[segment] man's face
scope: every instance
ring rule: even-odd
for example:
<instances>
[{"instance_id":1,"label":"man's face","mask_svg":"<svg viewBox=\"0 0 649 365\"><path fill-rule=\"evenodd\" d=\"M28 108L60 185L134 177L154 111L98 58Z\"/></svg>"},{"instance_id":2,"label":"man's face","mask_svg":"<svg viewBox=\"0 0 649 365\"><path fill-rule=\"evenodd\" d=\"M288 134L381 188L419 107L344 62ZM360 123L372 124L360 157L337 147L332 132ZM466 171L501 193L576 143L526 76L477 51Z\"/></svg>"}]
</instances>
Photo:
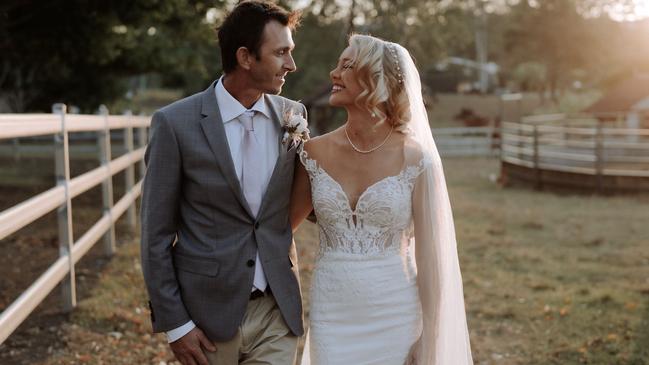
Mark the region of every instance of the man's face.
<instances>
[{"instance_id":1,"label":"man's face","mask_svg":"<svg viewBox=\"0 0 649 365\"><path fill-rule=\"evenodd\" d=\"M284 77L289 73L296 70L296 66L291 53L295 46L293 41L291 32L289 28L276 21L270 21L265 26L262 36L262 44L259 51L259 55L251 62L250 73L254 85L260 92L271 94L279 94L285 81Z\"/></svg>"}]
</instances>

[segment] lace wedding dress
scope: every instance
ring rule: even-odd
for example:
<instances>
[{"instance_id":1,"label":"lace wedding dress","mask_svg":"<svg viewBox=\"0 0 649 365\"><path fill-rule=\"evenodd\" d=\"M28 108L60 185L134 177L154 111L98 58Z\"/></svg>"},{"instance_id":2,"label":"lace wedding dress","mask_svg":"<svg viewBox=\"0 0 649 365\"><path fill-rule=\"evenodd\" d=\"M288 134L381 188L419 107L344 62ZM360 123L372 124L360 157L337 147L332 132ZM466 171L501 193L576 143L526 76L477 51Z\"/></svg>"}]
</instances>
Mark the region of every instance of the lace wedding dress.
<instances>
[{"instance_id":1,"label":"lace wedding dress","mask_svg":"<svg viewBox=\"0 0 649 365\"><path fill-rule=\"evenodd\" d=\"M385 44L396 49L398 61L403 71L403 83L410 105L411 118L408 124L408 136L404 156L405 164L397 175L385 177L367 188L361 195L353 209L341 186L317 162L302 151L300 157L310 179L312 204L318 221L320 246L312 281L311 296L310 327L302 360L302 365L359 365L363 364L390 365L473 365L452 211L440 156L434 142L422 94L419 74L412 58L406 48L394 43Z\"/></svg>"},{"instance_id":2,"label":"lace wedding dress","mask_svg":"<svg viewBox=\"0 0 649 365\"><path fill-rule=\"evenodd\" d=\"M399 174L384 178L365 189L353 210L342 187L304 151L300 156L311 181L312 201L318 223L320 243L311 289L310 329L308 351L303 357L303 364L322 365L354 364L403 365L412 346L420 336L422 329L421 309L416 280L416 268L411 244L413 235L412 194L416 179L429 164L425 158L404 167Z\"/></svg>"}]
</instances>

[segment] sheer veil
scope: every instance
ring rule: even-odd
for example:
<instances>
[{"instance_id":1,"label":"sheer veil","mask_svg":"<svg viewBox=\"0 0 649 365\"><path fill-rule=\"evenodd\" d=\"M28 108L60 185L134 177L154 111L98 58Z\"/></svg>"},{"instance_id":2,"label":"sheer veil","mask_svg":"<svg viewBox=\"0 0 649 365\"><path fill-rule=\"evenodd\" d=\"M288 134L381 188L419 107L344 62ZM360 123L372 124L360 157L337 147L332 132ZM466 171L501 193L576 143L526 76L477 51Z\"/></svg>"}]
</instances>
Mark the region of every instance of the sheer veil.
<instances>
[{"instance_id":1,"label":"sheer veil","mask_svg":"<svg viewBox=\"0 0 649 365\"><path fill-rule=\"evenodd\" d=\"M397 50L399 63L403 71L403 82L410 102L411 120L408 124L412 136L421 147L428 166L419 177L415 187L414 204L415 234L415 255L417 264L419 293L422 304L423 330L422 335L415 349L414 363L420 365L464 365L473 364L464 304L463 287L458 258L454 224L450 202L440 156L434 142L422 95L421 81L413 60L406 48L394 43L388 43Z\"/></svg>"}]
</instances>

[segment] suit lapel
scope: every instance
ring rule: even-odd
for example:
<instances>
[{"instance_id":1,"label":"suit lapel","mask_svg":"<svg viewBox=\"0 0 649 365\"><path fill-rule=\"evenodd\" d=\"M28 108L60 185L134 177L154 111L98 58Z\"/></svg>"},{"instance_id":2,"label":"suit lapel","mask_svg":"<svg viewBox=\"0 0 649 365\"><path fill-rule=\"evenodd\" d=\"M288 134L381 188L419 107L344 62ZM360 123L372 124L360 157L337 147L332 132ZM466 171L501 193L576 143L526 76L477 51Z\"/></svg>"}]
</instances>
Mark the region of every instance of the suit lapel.
<instances>
[{"instance_id":1,"label":"suit lapel","mask_svg":"<svg viewBox=\"0 0 649 365\"><path fill-rule=\"evenodd\" d=\"M282 106L276 105L271 97L265 94L265 98L266 104L270 111L272 121L278 125L280 129L278 140L279 152L273 171L262 200L259 210L260 214L268 203L268 201L273 194L273 188L277 183L277 181L281 179L283 163L288 154L287 147L282 144L283 134L283 128L282 123L283 113Z\"/></svg>"},{"instance_id":2,"label":"suit lapel","mask_svg":"<svg viewBox=\"0 0 649 365\"><path fill-rule=\"evenodd\" d=\"M204 134L219 166L223 174L234 194L242 206L251 217L254 217L243 195L241 186L237 177L228 142L215 94L216 81L208 89L203 92L202 99L201 113L203 117L200 124Z\"/></svg>"}]
</instances>

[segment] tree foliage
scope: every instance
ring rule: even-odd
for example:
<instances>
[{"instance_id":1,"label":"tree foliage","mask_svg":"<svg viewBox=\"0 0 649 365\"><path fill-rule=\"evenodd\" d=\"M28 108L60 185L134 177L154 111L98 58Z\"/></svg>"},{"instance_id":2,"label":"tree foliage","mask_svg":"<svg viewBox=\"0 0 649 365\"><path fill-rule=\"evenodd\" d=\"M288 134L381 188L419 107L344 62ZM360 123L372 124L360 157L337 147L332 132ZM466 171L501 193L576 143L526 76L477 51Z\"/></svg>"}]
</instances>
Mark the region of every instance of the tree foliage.
<instances>
[{"instance_id":1,"label":"tree foliage","mask_svg":"<svg viewBox=\"0 0 649 365\"><path fill-rule=\"evenodd\" d=\"M347 35L352 31L372 34L404 45L412 52L425 81L432 82L437 64L448 56L476 59L476 33L479 26L487 31L489 61L497 62L501 68L501 76L540 91L550 90L554 96L578 77L586 85L608 84L637 70L649 70L649 25L614 22L605 16L611 4L626 4L630 13L634 0L452 0L309 0L277 0L286 7L304 6L303 23L294 36L297 47L294 53L298 71L289 76L284 94L302 100L322 89L329 81L329 73L346 44ZM53 102L63 102L79 106L85 111L92 111L99 105L122 97L127 89L134 89L133 80L158 80L158 86L180 89L185 95L201 90L220 74L220 60L214 27L237 0L123 0L101 1L73 0L5 0L0 5L0 98L8 102L13 111L48 111Z\"/></svg>"},{"instance_id":2,"label":"tree foliage","mask_svg":"<svg viewBox=\"0 0 649 365\"><path fill-rule=\"evenodd\" d=\"M168 80L181 87L193 80L205 78L218 64L218 54L212 30L204 20L209 8L216 5L212 2L175 0L141 0L87 1L83 0L27 1L16 0L3 3L0 7L0 91L14 111L48 110L53 102L61 101L77 105L85 110L91 110L125 92L127 77L154 72L162 74Z\"/></svg>"},{"instance_id":3,"label":"tree foliage","mask_svg":"<svg viewBox=\"0 0 649 365\"><path fill-rule=\"evenodd\" d=\"M289 95L308 95L318 91L329 82L329 71L334 68L338 57L346 46L348 35L353 32L371 34L403 45L408 48L417 62L424 77L427 71L433 70L436 63L450 55L459 55L474 56L471 49L472 39L472 13L458 5L444 5L436 1L406 0L389 1L373 0L355 0L345 7L332 0L312 0L304 10L303 26L296 33L296 62L300 71L291 77L286 89Z\"/></svg>"},{"instance_id":4,"label":"tree foliage","mask_svg":"<svg viewBox=\"0 0 649 365\"><path fill-rule=\"evenodd\" d=\"M543 65L546 71L546 86L550 91L552 96L556 99L556 93L570 70L584 65L588 57L588 52L592 49L593 39L588 31L586 19L579 15L573 0L547 0L534 7L524 2L512 9L512 27L508 29L506 51L522 62L537 62Z\"/></svg>"}]
</instances>

